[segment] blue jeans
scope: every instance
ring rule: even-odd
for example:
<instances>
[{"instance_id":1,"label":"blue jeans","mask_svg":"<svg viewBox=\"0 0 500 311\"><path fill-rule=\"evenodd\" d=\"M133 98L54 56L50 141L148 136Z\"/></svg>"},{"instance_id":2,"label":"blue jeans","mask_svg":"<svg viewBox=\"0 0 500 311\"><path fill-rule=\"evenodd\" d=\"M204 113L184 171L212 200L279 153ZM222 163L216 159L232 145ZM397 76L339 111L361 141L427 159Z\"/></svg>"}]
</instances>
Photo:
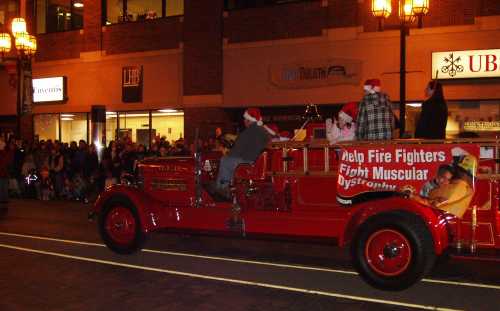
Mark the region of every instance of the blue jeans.
<instances>
[{"instance_id":1,"label":"blue jeans","mask_svg":"<svg viewBox=\"0 0 500 311\"><path fill-rule=\"evenodd\" d=\"M241 158L226 156L221 158L220 162L218 175L216 180L216 184L217 188L221 189L225 189L229 186L233 179L234 172L237 166L242 163L248 163Z\"/></svg>"}]
</instances>

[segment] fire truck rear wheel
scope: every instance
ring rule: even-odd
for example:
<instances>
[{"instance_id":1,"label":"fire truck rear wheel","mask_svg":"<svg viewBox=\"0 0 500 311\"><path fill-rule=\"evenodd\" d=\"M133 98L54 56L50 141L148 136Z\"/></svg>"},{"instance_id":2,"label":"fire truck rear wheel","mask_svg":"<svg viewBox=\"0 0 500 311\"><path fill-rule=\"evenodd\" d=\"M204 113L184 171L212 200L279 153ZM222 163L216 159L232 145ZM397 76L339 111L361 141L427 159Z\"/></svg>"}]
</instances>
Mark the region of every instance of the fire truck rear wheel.
<instances>
[{"instance_id":1,"label":"fire truck rear wheel","mask_svg":"<svg viewBox=\"0 0 500 311\"><path fill-rule=\"evenodd\" d=\"M432 236L423 220L418 216L404 212L393 212L374 216L361 225L351 244L351 254L354 266L362 278L375 288L394 291L406 289L422 279L432 268L436 258Z\"/></svg>"},{"instance_id":2,"label":"fire truck rear wheel","mask_svg":"<svg viewBox=\"0 0 500 311\"><path fill-rule=\"evenodd\" d=\"M141 225L137 210L132 202L125 198L120 196L110 198L110 199L105 202L99 217L99 226L100 234L105 244L113 251L120 254L131 254L141 249L145 240L145 236L141 229Z\"/></svg>"}]
</instances>

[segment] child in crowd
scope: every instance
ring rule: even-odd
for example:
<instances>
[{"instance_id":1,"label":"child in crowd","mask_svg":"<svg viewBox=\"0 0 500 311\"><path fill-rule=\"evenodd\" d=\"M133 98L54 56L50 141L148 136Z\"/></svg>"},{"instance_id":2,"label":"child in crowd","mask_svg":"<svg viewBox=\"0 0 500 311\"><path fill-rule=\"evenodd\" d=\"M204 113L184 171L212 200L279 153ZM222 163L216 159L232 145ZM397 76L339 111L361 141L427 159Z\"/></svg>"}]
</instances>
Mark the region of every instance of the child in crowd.
<instances>
[{"instance_id":1,"label":"child in crowd","mask_svg":"<svg viewBox=\"0 0 500 311\"><path fill-rule=\"evenodd\" d=\"M39 188L40 186L39 196L39 200L47 201L52 199L54 196L54 186L50 177L49 171L47 167L43 167L40 171L40 180Z\"/></svg>"},{"instance_id":2,"label":"child in crowd","mask_svg":"<svg viewBox=\"0 0 500 311\"><path fill-rule=\"evenodd\" d=\"M72 200L73 200L75 196L74 194L73 187L72 183L70 179L65 179L64 181L64 185L61 194L60 194L63 199Z\"/></svg>"}]
</instances>

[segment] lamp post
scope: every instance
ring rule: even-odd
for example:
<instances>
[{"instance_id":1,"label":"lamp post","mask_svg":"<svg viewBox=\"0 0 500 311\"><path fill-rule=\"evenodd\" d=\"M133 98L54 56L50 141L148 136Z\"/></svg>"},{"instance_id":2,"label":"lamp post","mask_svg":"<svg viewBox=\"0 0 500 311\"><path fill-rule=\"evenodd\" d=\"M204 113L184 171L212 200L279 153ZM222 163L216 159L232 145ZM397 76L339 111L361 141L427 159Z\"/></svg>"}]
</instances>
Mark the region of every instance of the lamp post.
<instances>
[{"instance_id":1,"label":"lamp post","mask_svg":"<svg viewBox=\"0 0 500 311\"><path fill-rule=\"evenodd\" d=\"M0 32L0 50L2 62L12 60L16 62L17 72L17 101L16 105L17 111L17 135L21 135L21 116L26 112L30 111L32 98L31 85L26 86L25 81L25 71L28 70L31 72L31 59L34 55L37 49L37 44L36 37L27 33L26 23L24 19L19 17L12 20L10 33L6 32ZM14 41L14 46L17 53L15 57L6 57L5 54L9 54L12 49L12 38ZM26 87L29 87L29 92L26 91Z\"/></svg>"},{"instance_id":2,"label":"lamp post","mask_svg":"<svg viewBox=\"0 0 500 311\"><path fill-rule=\"evenodd\" d=\"M400 22L400 137L402 138L405 132L406 96L406 38L409 34L409 25L414 22L416 17L418 20L418 27L421 28L423 16L427 14L429 10L429 0L398 0L399 7L398 10ZM383 20L389 17L392 12L391 0L372 0L372 15L378 19L379 32L383 30Z\"/></svg>"}]
</instances>

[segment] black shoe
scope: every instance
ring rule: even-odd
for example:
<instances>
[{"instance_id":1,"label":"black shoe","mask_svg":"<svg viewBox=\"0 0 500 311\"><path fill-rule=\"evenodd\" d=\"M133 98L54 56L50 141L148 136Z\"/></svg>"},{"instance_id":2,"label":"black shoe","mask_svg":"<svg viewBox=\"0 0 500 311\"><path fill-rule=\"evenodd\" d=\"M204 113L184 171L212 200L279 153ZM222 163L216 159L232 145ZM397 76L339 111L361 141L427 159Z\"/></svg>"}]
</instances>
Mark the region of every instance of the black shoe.
<instances>
[{"instance_id":1,"label":"black shoe","mask_svg":"<svg viewBox=\"0 0 500 311\"><path fill-rule=\"evenodd\" d=\"M217 187L215 182L211 182L204 185L205 189L216 202L224 202L231 201L231 195L230 190L226 188L227 189Z\"/></svg>"},{"instance_id":2,"label":"black shoe","mask_svg":"<svg viewBox=\"0 0 500 311\"><path fill-rule=\"evenodd\" d=\"M232 197L231 193L229 189L230 188L217 188L216 191L216 195L217 195L227 201L231 201Z\"/></svg>"}]
</instances>

